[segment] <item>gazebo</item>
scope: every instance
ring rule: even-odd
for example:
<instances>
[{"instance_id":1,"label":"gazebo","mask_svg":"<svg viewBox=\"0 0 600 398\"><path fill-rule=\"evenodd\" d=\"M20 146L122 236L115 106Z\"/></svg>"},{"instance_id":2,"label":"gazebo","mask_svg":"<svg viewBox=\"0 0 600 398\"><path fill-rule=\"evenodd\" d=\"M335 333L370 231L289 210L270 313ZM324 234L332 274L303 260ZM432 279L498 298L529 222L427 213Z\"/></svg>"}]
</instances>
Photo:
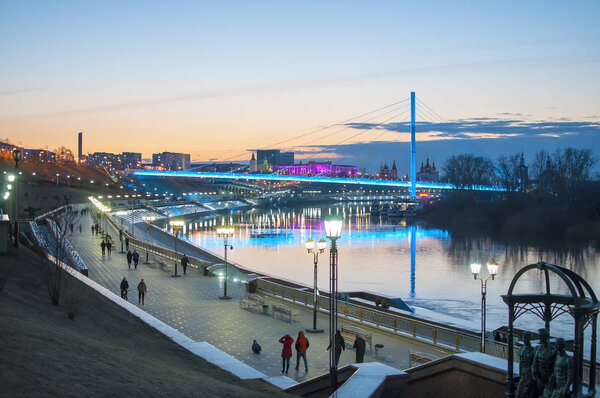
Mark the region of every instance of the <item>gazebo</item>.
<instances>
[{"instance_id":1,"label":"gazebo","mask_svg":"<svg viewBox=\"0 0 600 398\"><path fill-rule=\"evenodd\" d=\"M581 276L566 268L543 262L527 265L518 272L512 280L507 294L502 296L503 300L509 307L508 334L508 367L506 393L506 397L514 397L515 387L513 374L514 364L514 338L513 324L522 314L529 313L534 314L544 321L546 329L550 330L550 322L561 314L568 313L574 318L573 371L573 382L572 387L573 397L595 396L596 368L597 319L600 305L594 292L590 286ZM545 279L545 293L531 293L517 294L513 293L518 280L529 271L542 271ZM584 395L582 394L584 354L583 344L584 336L584 330L590 323L592 328L589 373L589 391ZM570 294L552 293L550 285L550 273L554 274L563 281Z\"/></svg>"}]
</instances>

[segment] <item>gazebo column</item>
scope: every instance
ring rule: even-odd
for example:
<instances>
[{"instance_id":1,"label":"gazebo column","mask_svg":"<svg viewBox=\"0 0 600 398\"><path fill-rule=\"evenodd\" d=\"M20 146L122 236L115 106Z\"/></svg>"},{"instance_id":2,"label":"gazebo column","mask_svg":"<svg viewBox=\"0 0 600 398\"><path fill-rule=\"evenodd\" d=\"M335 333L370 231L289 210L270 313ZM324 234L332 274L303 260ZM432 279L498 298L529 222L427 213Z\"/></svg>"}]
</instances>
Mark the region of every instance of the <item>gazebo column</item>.
<instances>
[{"instance_id":1,"label":"gazebo column","mask_svg":"<svg viewBox=\"0 0 600 398\"><path fill-rule=\"evenodd\" d=\"M576 311L574 315L575 321L574 339L573 352L573 398L580 398L582 393L582 379L581 377L583 368L582 367L582 349L583 335L582 337L583 321L582 316L580 312Z\"/></svg>"},{"instance_id":2,"label":"gazebo column","mask_svg":"<svg viewBox=\"0 0 600 398\"><path fill-rule=\"evenodd\" d=\"M596 312L592 317L592 325L591 346L590 363L589 386L591 392L592 390L595 394L596 376L596 353L597 331L597 318L598 314Z\"/></svg>"},{"instance_id":3,"label":"gazebo column","mask_svg":"<svg viewBox=\"0 0 600 398\"><path fill-rule=\"evenodd\" d=\"M514 390L514 332L513 328L514 318L514 306L512 303L509 306L508 337L508 364L507 368L506 389L505 395L510 398L514 398L515 391Z\"/></svg>"}]
</instances>

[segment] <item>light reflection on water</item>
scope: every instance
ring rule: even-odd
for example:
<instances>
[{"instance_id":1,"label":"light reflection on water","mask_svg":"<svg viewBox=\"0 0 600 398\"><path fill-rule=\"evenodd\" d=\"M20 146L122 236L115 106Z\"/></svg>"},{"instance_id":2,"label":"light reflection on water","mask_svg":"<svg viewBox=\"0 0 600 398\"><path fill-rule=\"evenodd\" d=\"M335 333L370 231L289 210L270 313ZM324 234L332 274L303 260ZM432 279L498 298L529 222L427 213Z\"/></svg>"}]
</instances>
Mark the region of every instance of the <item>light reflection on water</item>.
<instances>
[{"instance_id":1,"label":"light reflection on water","mask_svg":"<svg viewBox=\"0 0 600 398\"><path fill-rule=\"evenodd\" d=\"M573 252L543 251L533 247L506 246L485 238L457 239L446 231L402 220L393 223L369 216L369 204L340 204L330 206L293 209L240 211L230 214L212 216L189 221L184 233L192 243L221 255L223 241L214 234L214 226L233 224L237 227L235 235L229 242L235 248L227 254L235 262L255 271L313 286L313 257L307 253L303 243L310 238L317 240L325 236L322 219L329 214L338 214L344 218L344 230L338 242L339 252L339 287L341 291L366 291L404 299L410 305L417 308L418 315L447 322L447 315L456 319L455 323L475 330L479 330L481 293L479 281L474 281L468 265L474 261L483 262L482 277L488 276L484 263L494 257L500 266L498 277L488 282L487 304L488 308L487 329L492 330L507 323L507 308L499 296L506 293L513 276L523 266L542 260L572 269L586 279L595 291L600 292L599 255L592 246ZM540 273L533 271L523 277L517 287L517 291L542 292L543 280ZM552 335L571 336L573 328L570 316L564 315L552 323ZM327 252L320 256L318 287L325 292L328 288ZM525 314L514 326L531 330L544 326L542 322ZM553 278L553 284L559 292L567 293L565 287Z\"/></svg>"}]
</instances>

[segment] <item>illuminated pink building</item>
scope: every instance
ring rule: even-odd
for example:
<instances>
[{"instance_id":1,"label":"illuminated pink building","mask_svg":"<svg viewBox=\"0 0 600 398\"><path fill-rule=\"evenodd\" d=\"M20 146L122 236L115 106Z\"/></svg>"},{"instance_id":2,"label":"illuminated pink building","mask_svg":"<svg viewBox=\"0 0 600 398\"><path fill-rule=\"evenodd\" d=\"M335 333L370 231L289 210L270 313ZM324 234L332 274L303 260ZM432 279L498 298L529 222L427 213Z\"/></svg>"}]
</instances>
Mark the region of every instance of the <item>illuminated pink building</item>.
<instances>
[{"instance_id":1,"label":"illuminated pink building","mask_svg":"<svg viewBox=\"0 0 600 398\"><path fill-rule=\"evenodd\" d=\"M353 166L337 165L332 165L331 162L324 162L320 163L310 162L309 163L289 166L274 166L274 169L282 174L289 175L312 176L325 176L348 177L355 177L357 174L357 167Z\"/></svg>"}]
</instances>

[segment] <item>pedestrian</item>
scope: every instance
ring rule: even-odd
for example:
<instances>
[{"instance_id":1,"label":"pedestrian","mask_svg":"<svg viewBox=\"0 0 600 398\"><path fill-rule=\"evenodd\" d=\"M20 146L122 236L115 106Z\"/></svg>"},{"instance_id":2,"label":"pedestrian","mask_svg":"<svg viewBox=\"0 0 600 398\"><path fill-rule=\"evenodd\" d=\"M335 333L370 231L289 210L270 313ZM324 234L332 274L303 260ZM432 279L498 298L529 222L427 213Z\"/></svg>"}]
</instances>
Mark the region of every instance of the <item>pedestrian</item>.
<instances>
[{"instance_id":1,"label":"pedestrian","mask_svg":"<svg viewBox=\"0 0 600 398\"><path fill-rule=\"evenodd\" d=\"M128 269L130 269L132 261L132 254L130 250L128 250L126 256L128 265Z\"/></svg>"},{"instance_id":2,"label":"pedestrian","mask_svg":"<svg viewBox=\"0 0 600 398\"><path fill-rule=\"evenodd\" d=\"M135 249L132 255L132 258L134 263L134 267L136 270L138 265L139 259L139 254Z\"/></svg>"},{"instance_id":3,"label":"pedestrian","mask_svg":"<svg viewBox=\"0 0 600 398\"><path fill-rule=\"evenodd\" d=\"M91 229L92 235L94 235L95 231L95 229L93 225L92 224Z\"/></svg>"},{"instance_id":4,"label":"pedestrian","mask_svg":"<svg viewBox=\"0 0 600 398\"><path fill-rule=\"evenodd\" d=\"M337 368L341 354L342 351L345 350L345 342L341 334L340 330L337 330L335 336L334 342L335 356L335 365ZM327 349L327 350L331 349L331 341Z\"/></svg>"},{"instance_id":5,"label":"pedestrian","mask_svg":"<svg viewBox=\"0 0 600 398\"><path fill-rule=\"evenodd\" d=\"M389 307L389 305L384 298L383 300L382 298L381 303L381 307L384 309L388 309Z\"/></svg>"},{"instance_id":6,"label":"pedestrian","mask_svg":"<svg viewBox=\"0 0 600 398\"><path fill-rule=\"evenodd\" d=\"M181 263L183 270L184 275L186 274L187 264L188 266L189 260L185 254L184 254L182 258L181 259Z\"/></svg>"},{"instance_id":7,"label":"pedestrian","mask_svg":"<svg viewBox=\"0 0 600 398\"><path fill-rule=\"evenodd\" d=\"M361 333L357 333L357 337L356 338L353 346L356 350L356 363L363 363L364 359L365 351L366 344L364 339L362 338Z\"/></svg>"},{"instance_id":8,"label":"pedestrian","mask_svg":"<svg viewBox=\"0 0 600 398\"><path fill-rule=\"evenodd\" d=\"M112 246L111 240L109 239L107 239L106 242L106 247L108 252L108 256L111 256Z\"/></svg>"},{"instance_id":9,"label":"pedestrian","mask_svg":"<svg viewBox=\"0 0 600 398\"><path fill-rule=\"evenodd\" d=\"M74 231L74 224L72 223L70 223L70 232L73 233Z\"/></svg>"},{"instance_id":10,"label":"pedestrian","mask_svg":"<svg viewBox=\"0 0 600 398\"><path fill-rule=\"evenodd\" d=\"M379 296L377 296L374 301L374 302L377 308L381 303L381 300Z\"/></svg>"},{"instance_id":11,"label":"pedestrian","mask_svg":"<svg viewBox=\"0 0 600 398\"><path fill-rule=\"evenodd\" d=\"M99 232L99 226L96 222L95 226L95 230L97 236Z\"/></svg>"},{"instance_id":12,"label":"pedestrian","mask_svg":"<svg viewBox=\"0 0 600 398\"><path fill-rule=\"evenodd\" d=\"M290 358L292 357L292 344L294 340L290 335L287 334L278 341L283 344L282 352L281 357L282 355L282 372L288 373L289 367Z\"/></svg>"},{"instance_id":13,"label":"pedestrian","mask_svg":"<svg viewBox=\"0 0 600 398\"><path fill-rule=\"evenodd\" d=\"M79 232L81 235L82 232L82 228L83 230L82 225L83 224L79 224Z\"/></svg>"},{"instance_id":14,"label":"pedestrian","mask_svg":"<svg viewBox=\"0 0 600 398\"><path fill-rule=\"evenodd\" d=\"M252 347L251 346L252 351L256 354L260 354L262 348L259 343L255 340L253 340Z\"/></svg>"},{"instance_id":15,"label":"pedestrian","mask_svg":"<svg viewBox=\"0 0 600 398\"><path fill-rule=\"evenodd\" d=\"M104 240L103 239L100 245L101 247L102 256L106 255L105 254L105 252L106 244Z\"/></svg>"},{"instance_id":16,"label":"pedestrian","mask_svg":"<svg viewBox=\"0 0 600 398\"><path fill-rule=\"evenodd\" d=\"M129 287L128 280L127 282L126 277L124 277L120 284L121 294L121 298L124 298L126 301L127 299L127 294Z\"/></svg>"},{"instance_id":17,"label":"pedestrian","mask_svg":"<svg viewBox=\"0 0 600 398\"><path fill-rule=\"evenodd\" d=\"M295 346L297 355L296 365L295 370L298 370L299 366L300 358L302 358L304 362L305 367L305 371L308 371L307 363L306 352L309 346L309 341L304 335L303 331L299 331Z\"/></svg>"},{"instance_id":18,"label":"pedestrian","mask_svg":"<svg viewBox=\"0 0 600 398\"><path fill-rule=\"evenodd\" d=\"M126 250L129 250L129 238L127 237L126 236L125 241Z\"/></svg>"},{"instance_id":19,"label":"pedestrian","mask_svg":"<svg viewBox=\"0 0 600 398\"><path fill-rule=\"evenodd\" d=\"M139 305L141 300L141 304L144 305L144 300L145 294L147 290L146 284L142 278L137 287L138 291L138 303Z\"/></svg>"}]
</instances>

